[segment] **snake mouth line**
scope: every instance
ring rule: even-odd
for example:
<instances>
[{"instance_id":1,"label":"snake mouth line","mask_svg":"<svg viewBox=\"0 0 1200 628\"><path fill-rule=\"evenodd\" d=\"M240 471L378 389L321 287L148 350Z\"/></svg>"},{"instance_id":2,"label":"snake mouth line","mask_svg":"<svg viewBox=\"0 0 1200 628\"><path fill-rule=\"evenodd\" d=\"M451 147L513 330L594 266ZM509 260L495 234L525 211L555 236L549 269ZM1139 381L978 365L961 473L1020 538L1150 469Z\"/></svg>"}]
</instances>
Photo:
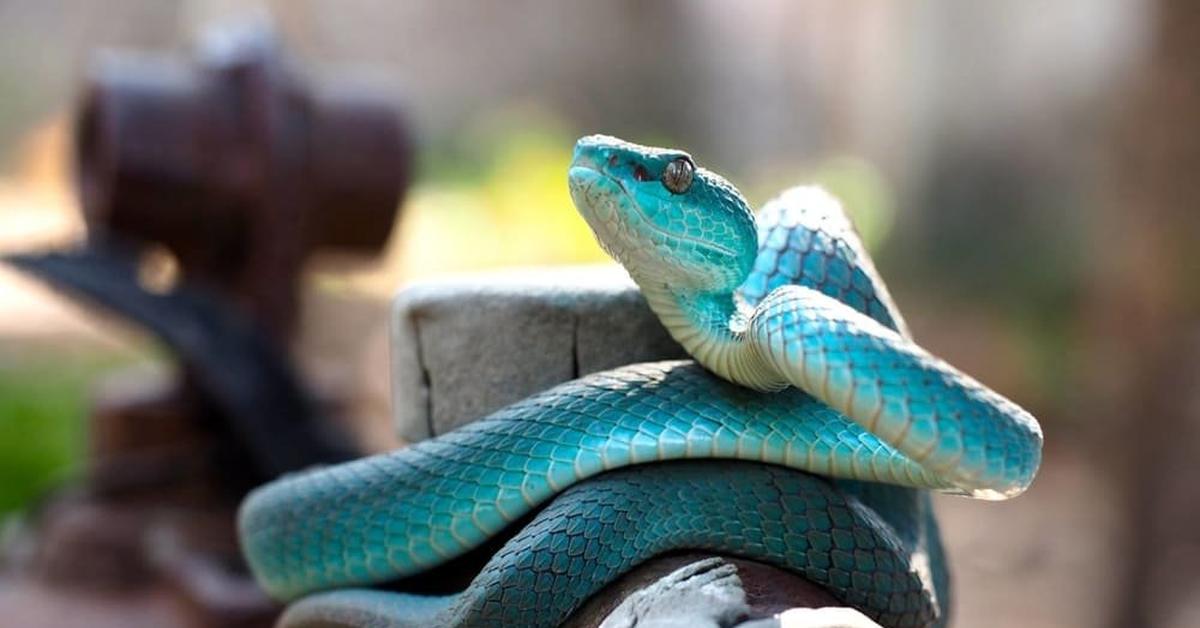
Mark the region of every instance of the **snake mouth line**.
<instances>
[{"instance_id":1,"label":"snake mouth line","mask_svg":"<svg viewBox=\"0 0 1200 628\"><path fill-rule=\"evenodd\" d=\"M622 195L626 198L642 220L648 230L659 235L698 246L732 257L736 255L735 251L722 245L683 234L668 231L656 225L653 221L645 212L622 180L590 164L576 162L571 164L569 171L582 170L593 173L604 179L614 183L619 189ZM595 184L594 180L583 189L586 197Z\"/></svg>"}]
</instances>

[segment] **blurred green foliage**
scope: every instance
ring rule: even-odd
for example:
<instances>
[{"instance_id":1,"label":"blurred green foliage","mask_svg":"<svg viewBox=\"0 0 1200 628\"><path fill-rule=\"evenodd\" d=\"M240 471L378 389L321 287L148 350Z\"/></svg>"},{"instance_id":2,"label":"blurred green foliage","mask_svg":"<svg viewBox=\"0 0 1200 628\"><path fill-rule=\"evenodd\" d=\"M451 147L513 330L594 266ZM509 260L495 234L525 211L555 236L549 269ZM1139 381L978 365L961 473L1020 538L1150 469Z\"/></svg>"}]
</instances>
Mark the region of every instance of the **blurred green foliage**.
<instances>
[{"instance_id":1,"label":"blurred green foliage","mask_svg":"<svg viewBox=\"0 0 1200 628\"><path fill-rule=\"evenodd\" d=\"M75 478L84 459L85 441L85 422L92 383L102 374L132 362L134 353L93 348L81 352L62 345L46 346L38 342L36 347L6 348L0 355L0 519L21 511L47 492Z\"/></svg>"},{"instance_id":2,"label":"blurred green foliage","mask_svg":"<svg viewBox=\"0 0 1200 628\"><path fill-rule=\"evenodd\" d=\"M763 173L728 173L735 185L742 189L755 210L787 188L798 185L816 185L824 188L840 201L853 222L867 248L872 251L878 250L890 235L895 217L895 202L893 190L876 167L865 160L848 156L835 156L810 164L784 164ZM738 183L738 175L744 177L749 183Z\"/></svg>"},{"instance_id":3,"label":"blurred green foliage","mask_svg":"<svg viewBox=\"0 0 1200 628\"><path fill-rule=\"evenodd\" d=\"M477 123L441 143L428 147L423 155L421 181L409 194L400 232L404 272L409 277L495 267L610 262L571 203L565 177L575 141L581 133L545 109L517 107L482 116ZM720 171L744 191L755 209L788 187L801 184L821 184L843 201L869 248L876 249L889 235L894 217L893 193L876 168L863 160L839 156L815 163L781 164L766 172ZM662 137L628 137L636 142L687 149L687 144Z\"/></svg>"},{"instance_id":4,"label":"blurred green foliage","mask_svg":"<svg viewBox=\"0 0 1200 628\"><path fill-rule=\"evenodd\" d=\"M474 125L437 144L427 147L422 158L420 182L411 190L406 201L399 239L403 275L410 277L509 266L594 263L607 260L584 221L575 212L565 183L575 137L555 114L543 110L515 108L484 116Z\"/></svg>"}]
</instances>

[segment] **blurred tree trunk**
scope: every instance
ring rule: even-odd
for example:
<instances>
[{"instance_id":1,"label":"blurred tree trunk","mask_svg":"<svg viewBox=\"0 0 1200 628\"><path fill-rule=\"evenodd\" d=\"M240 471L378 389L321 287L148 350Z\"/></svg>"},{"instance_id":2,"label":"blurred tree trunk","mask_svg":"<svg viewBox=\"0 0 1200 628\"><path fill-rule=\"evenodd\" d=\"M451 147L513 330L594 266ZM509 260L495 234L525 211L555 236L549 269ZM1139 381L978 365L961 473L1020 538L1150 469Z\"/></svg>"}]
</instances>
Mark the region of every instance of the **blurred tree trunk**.
<instances>
[{"instance_id":1,"label":"blurred tree trunk","mask_svg":"<svg viewBox=\"0 0 1200 628\"><path fill-rule=\"evenodd\" d=\"M1117 113L1108 201L1099 225L1100 249L1108 254L1096 265L1093 340L1107 364L1095 366L1102 375L1094 384L1099 410L1116 415L1122 428L1111 442L1112 464L1125 471L1127 530L1124 596L1113 617L1116 626L1200 626L1200 500L1195 482L1200 476L1200 324L1195 316L1200 295L1200 237L1200 35L1200 4L1186 0L1162 0L1153 4L1149 56Z\"/></svg>"}]
</instances>

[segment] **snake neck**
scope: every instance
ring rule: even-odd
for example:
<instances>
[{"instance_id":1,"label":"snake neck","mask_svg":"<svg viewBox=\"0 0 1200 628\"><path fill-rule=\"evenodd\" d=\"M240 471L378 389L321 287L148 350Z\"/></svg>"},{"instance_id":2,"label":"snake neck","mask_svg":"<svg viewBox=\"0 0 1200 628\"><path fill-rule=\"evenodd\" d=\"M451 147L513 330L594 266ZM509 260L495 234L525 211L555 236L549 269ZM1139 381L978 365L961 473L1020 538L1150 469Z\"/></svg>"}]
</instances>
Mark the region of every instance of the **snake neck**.
<instances>
[{"instance_id":1,"label":"snake neck","mask_svg":"<svg viewBox=\"0 0 1200 628\"><path fill-rule=\"evenodd\" d=\"M702 366L722 378L737 384L761 391L778 391L789 385L746 338L746 326L751 313L749 306L738 302L731 292L687 292L673 289L664 282L635 278L650 307L673 338Z\"/></svg>"}]
</instances>

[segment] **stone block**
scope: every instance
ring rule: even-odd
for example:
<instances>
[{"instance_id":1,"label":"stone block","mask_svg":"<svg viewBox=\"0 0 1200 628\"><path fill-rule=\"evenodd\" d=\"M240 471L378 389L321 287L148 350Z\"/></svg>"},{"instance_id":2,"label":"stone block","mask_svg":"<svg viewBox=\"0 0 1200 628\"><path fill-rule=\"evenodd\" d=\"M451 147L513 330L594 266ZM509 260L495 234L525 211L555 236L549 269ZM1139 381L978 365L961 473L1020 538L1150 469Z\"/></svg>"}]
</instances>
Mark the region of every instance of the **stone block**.
<instances>
[{"instance_id":1,"label":"stone block","mask_svg":"<svg viewBox=\"0 0 1200 628\"><path fill-rule=\"evenodd\" d=\"M746 616L750 610L736 566L718 557L710 557L684 566L653 583L628 595L602 622L598 628L727 628L736 624L739 619Z\"/></svg>"},{"instance_id":2,"label":"stone block","mask_svg":"<svg viewBox=\"0 0 1200 628\"><path fill-rule=\"evenodd\" d=\"M583 375L631 363L687 357L650 311L639 291L621 268L604 266L491 272L418 283L401 290L393 302L391 321L391 349L393 416L399 437L412 443L451 430L537 392Z\"/></svg>"}]
</instances>

